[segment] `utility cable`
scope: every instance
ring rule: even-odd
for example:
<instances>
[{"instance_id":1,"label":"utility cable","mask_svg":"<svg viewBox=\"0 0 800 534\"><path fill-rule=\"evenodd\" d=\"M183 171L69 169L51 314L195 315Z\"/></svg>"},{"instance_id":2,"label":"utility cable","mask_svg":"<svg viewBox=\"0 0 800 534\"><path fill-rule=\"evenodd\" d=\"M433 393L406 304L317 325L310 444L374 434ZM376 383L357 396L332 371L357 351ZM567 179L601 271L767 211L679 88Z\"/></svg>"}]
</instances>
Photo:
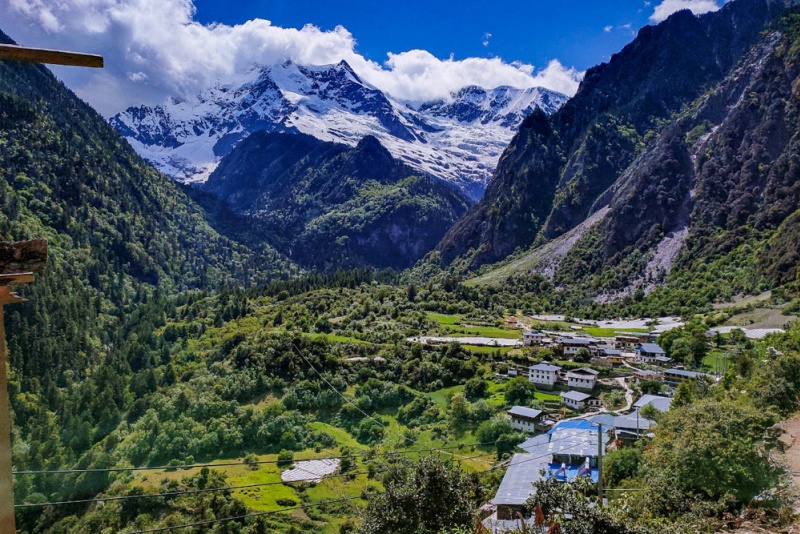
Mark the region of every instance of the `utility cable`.
<instances>
[{"instance_id":1,"label":"utility cable","mask_svg":"<svg viewBox=\"0 0 800 534\"><path fill-rule=\"evenodd\" d=\"M51 506L94 503L99 502L121 501L147 498L181 496L185 495L237 490L278 485L287 485L295 483L319 483L329 479L363 475L369 475L369 471L360 471L343 473L336 475L327 475L320 477L315 473L299 467L294 467L314 476L311 478L288 481L277 481L244 485L192 490L186 490L158 493L135 495L129 495L62 501L16 504L14 508L27 508ZM377 475L391 470L387 468L373 472ZM465 458L474 459L485 454ZM358 484L364 489L363 485Z\"/></svg>"},{"instance_id":2,"label":"utility cable","mask_svg":"<svg viewBox=\"0 0 800 534\"><path fill-rule=\"evenodd\" d=\"M182 470L207 467L211 468L220 467L227 467L245 465L264 465L280 463L280 460L259 460L255 461L244 461L217 463L211 463L141 467L130 467L83 469L41 470L30 470L14 471L13 475L63 474L96 473L123 472L169 470ZM350 456L366 457L375 456L389 456L438 451L446 449L456 449L477 446L495 445L496 441L480 443L445 446L436 448L410 449L395 451L379 452L365 451L349 455L312 458L308 460L317 460L340 459ZM512 440L501 440L505 442Z\"/></svg>"},{"instance_id":3,"label":"utility cable","mask_svg":"<svg viewBox=\"0 0 800 534\"><path fill-rule=\"evenodd\" d=\"M252 513L233 517L210 520L186 524L143 530L129 531L123 534L147 534L159 532L163 532L182 528L186 528L204 526L223 522L241 520L277 513L312 507L315 507L342 502L351 501L359 499L360 497L347 498L318 502L320 503L307 504L273 510Z\"/></svg>"}]
</instances>

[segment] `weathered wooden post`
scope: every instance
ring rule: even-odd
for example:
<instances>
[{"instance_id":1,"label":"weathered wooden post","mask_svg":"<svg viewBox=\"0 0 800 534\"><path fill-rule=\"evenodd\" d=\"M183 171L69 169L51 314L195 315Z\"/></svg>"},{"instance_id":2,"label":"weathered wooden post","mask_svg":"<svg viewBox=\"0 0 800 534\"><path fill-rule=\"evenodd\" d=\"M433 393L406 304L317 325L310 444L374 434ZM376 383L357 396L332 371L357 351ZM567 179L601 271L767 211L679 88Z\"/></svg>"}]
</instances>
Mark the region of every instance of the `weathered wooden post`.
<instances>
[{"instance_id":1,"label":"weathered wooden post","mask_svg":"<svg viewBox=\"0 0 800 534\"><path fill-rule=\"evenodd\" d=\"M43 239L37 240L13 243L5 242L0 244L0 533L15 533L12 461L11 456L11 422L8 389L7 363L4 322L4 305L25 301L11 291L11 285L34 282L34 271L39 271L44 267L47 257L47 241Z\"/></svg>"}]
</instances>

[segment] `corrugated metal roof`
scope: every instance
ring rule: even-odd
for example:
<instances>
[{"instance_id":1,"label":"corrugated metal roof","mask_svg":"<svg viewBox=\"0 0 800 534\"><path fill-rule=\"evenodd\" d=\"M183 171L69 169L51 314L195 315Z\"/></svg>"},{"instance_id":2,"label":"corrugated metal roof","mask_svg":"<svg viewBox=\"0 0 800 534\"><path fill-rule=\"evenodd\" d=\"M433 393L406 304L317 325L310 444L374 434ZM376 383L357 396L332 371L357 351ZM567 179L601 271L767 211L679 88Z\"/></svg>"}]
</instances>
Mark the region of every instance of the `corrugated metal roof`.
<instances>
[{"instance_id":1,"label":"corrugated metal roof","mask_svg":"<svg viewBox=\"0 0 800 534\"><path fill-rule=\"evenodd\" d=\"M649 404L662 412L667 412L670 408L672 400L671 398L661 396L646 394L636 401L633 406L636 408L642 408Z\"/></svg>"},{"instance_id":2,"label":"corrugated metal roof","mask_svg":"<svg viewBox=\"0 0 800 534\"><path fill-rule=\"evenodd\" d=\"M584 338L559 338L557 341L558 343L578 345L589 345L592 341L588 339Z\"/></svg>"},{"instance_id":3,"label":"corrugated metal roof","mask_svg":"<svg viewBox=\"0 0 800 534\"><path fill-rule=\"evenodd\" d=\"M665 371L667 373L685 377L692 378L703 376L711 376L703 373L685 370L686 369L677 369L673 368Z\"/></svg>"},{"instance_id":4,"label":"corrugated metal roof","mask_svg":"<svg viewBox=\"0 0 800 534\"><path fill-rule=\"evenodd\" d=\"M561 392L561 397L576 401L578 402L583 401L591 397L591 395L575 391Z\"/></svg>"},{"instance_id":5,"label":"corrugated metal roof","mask_svg":"<svg viewBox=\"0 0 800 534\"><path fill-rule=\"evenodd\" d=\"M517 453L512 458L510 464L493 500L495 505L522 505L534 491L533 482L542 478L541 471L547 469L552 457L548 455L541 455Z\"/></svg>"},{"instance_id":6,"label":"corrugated metal roof","mask_svg":"<svg viewBox=\"0 0 800 534\"><path fill-rule=\"evenodd\" d=\"M598 450L598 437L597 426L587 420L578 420L576 421L562 422L557 425L546 434L534 437L522 443L519 447L531 454L538 455L544 455L551 454L590 457L596 457ZM608 434L604 432L604 452L606 445L611 438Z\"/></svg>"},{"instance_id":7,"label":"corrugated metal roof","mask_svg":"<svg viewBox=\"0 0 800 534\"><path fill-rule=\"evenodd\" d=\"M656 422L639 415L638 410L626 416L616 416L613 423L615 429L636 430L642 431L649 429Z\"/></svg>"}]
</instances>

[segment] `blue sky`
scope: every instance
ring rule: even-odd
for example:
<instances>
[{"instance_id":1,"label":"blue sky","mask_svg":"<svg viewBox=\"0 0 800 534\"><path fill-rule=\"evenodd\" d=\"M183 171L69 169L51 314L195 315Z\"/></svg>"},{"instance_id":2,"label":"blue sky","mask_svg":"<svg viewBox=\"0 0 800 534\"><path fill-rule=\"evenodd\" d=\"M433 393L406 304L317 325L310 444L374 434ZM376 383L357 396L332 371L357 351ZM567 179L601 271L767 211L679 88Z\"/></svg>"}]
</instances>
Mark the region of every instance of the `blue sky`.
<instances>
[{"instance_id":1,"label":"blue sky","mask_svg":"<svg viewBox=\"0 0 800 534\"><path fill-rule=\"evenodd\" d=\"M630 41L638 29L647 24L655 8L642 0L524 0L488 2L484 0L438 1L426 0L350 0L346 2L334 2L323 0L245 0L238 2L221 2L213 0L197 0L196 19L205 23L220 22L227 24L237 24L253 18L264 18L279 26L300 28L308 22L328 31L341 24L353 34L357 42L356 50L368 58L383 63L388 52L397 53L414 49L423 49L442 59L452 55L457 59L498 56L509 62L520 61L542 67L553 59L559 59L562 64L582 70L604 61Z\"/></svg>"},{"instance_id":2,"label":"blue sky","mask_svg":"<svg viewBox=\"0 0 800 534\"><path fill-rule=\"evenodd\" d=\"M678 9L687 8L698 14L718 9L725 0L445 0L238 0L0 0L0 27L20 44L100 53L107 59L103 71L54 66L53 71L73 90L107 117L132 105L158 104L171 97L191 98L208 87L240 76L255 64L270 65L290 60L300 64L323 65L346 60L364 80L399 100L424 101L448 97L465 85L530 87L543 86L569 95L574 94L586 69L607 59L633 39L641 26L659 22Z\"/></svg>"}]
</instances>

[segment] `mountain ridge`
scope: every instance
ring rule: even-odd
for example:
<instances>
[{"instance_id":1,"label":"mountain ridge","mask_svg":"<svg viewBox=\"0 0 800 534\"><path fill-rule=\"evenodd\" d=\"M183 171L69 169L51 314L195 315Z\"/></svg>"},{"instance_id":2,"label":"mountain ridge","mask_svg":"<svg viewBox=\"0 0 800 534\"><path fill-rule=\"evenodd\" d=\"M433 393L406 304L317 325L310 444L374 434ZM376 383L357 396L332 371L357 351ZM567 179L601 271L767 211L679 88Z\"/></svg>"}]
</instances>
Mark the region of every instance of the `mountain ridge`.
<instances>
[{"instance_id":1,"label":"mountain ridge","mask_svg":"<svg viewBox=\"0 0 800 534\"><path fill-rule=\"evenodd\" d=\"M437 248L438 260L446 265L456 260L471 269L503 259L517 249L543 243L568 231L602 206L603 195L658 136L672 115L719 81L746 49L760 39L762 29L782 11L784 4L763 0L737 0L716 12L697 17L685 10L674 14L657 26L643 28L635 40L605 63L588 70L575 96L550 117L536 112L523 122L518 133L503 155L482 199L451 229ZM718 50L732 50L724 54Z\"/></svg>"},{"instance_id":2,"label":"mountain ridge","mask_svg":"<svg viewBox=\"0 0 800 534\"><path fill-rule=\"evenodd\" d=\"M324 270L369 267L402 269L409 267L433 248L456 219L466 211L469 200L448 184L424 175L393 157L377 138L367 135L355 147L317 140L314 136L260 131L250 135L225 156L201 189L216 195L233 212L250 220L250 225L258 228L268 243L303 266Z\"/></svg>"},{"instance_id":3,"label":"mountain ridge","mask_svg":"<svg viewBox=\"0 0 800 534\"><path fill-rule=\"evenodd\" d=\"M796 283L798 274L789 266L798 256L797 233L800 181L796 161L799 134L795 119L798 116L798 90L795 84L800 74L800 40L797 6L786 11L782 4L763 0L738 0L703 18L680 12L666 21L668 27L647 30L645 36L696 34L698 28L713 28L725 43L752 41L730 65L731 57L723 57L719 64L726 68L718 81L706 85L710 67L692 82L683 78L687 100L672 100L672 96L654 104L656 110L674 110L651 124L638 104L624 109L632 99L622 100L617 96L631 89L617 78L618 91L614 94L622 106L593 119L584 105L583 115L570 117L571 124L589 124L579 135L564 135L562 113L578 113L582 100L598 105L593 87L614 86L615 76L602 80L596 72L587 73L587 86L553 116L526 123L516 143L522 143L524 156L512 148L504 155L496 179L509 180L518 189L543 185L542 176L548 176L554 192L547 219L526 227L527 242L515 243L525 253L480 270L479 283L495 283L503 276L545 274L556 287L582 302L615 303L655 292L655 309L669 312ZM498 255L486 238L471 243L471 252L458 239L481 234L464 230L465 222L476 228L488 221L496 204L475 205L442 242L432 258L456 251L451 264L464 271L491 264ZM597 144L594 147L585 141L595 136L618 139L621 131L639 147L606 182L581 169L585 184L569 176L572 163L581 159L601 162L600 157L613 143ZM535 261L541 245L555 242L600 210L608 210L576 239L556 264ZM549 174L520 174L520 169L549 161L543 155L559 152ZM496 215L500 232L511 216L523 221L532 212L520 209ZM551 137L553 146L548 152L527 140L537 132ZM489 187L486 198L506 199L507 185ZM717 64L716 45L705 48L708 57L690 59ZM645 118L645 124L636 124L636 113ZM633 58L646 63L647 58L634 53ZM664 86L677 83L665 77ZM553 231L555 220L563 225Z\"/></svg>"},{"instance_id":4,"label":"mountain ridge","mask_svg":"<svg viewBox=\"0 0 800 534\"><path fill-rule=\"evenodd\" d=\"M512 136L517 125L536 107L552 113L567 100L564 95L543 88L517 89L506 86L490 89L468 86L453 94L450 99L430 102L410 102L397 100L361 80L344 60L335 65L305 66L289 62L268 66L255 65L248 72L219 83L192 99L172 100L159 106L131 107L111 118L110 123L127 138L138 152L165 173L181 181L205 181L222 157L246 136L258 130L289 133L306 133L325 141L335 141L354 146L366 135L376 136L392 155L422 172L452 183L473 200L479 198L500 154Z\"/></svg>"}]
</instances>

